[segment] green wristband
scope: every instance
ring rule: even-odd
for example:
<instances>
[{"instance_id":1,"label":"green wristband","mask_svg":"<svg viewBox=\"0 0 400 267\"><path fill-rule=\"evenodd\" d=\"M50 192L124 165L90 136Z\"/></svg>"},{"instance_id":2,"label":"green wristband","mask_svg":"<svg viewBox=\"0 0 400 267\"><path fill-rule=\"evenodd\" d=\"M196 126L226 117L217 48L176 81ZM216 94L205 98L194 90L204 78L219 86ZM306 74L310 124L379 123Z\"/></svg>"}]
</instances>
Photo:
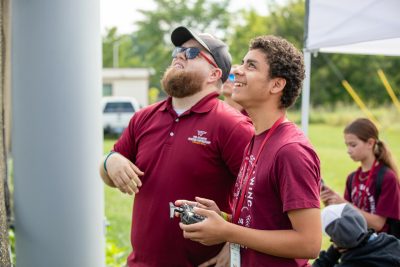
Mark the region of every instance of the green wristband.
<instances>
[{"instance_id":1,"label":"green wristband","mask_svg":"<svg viewBox=\"0 0 400 267\"><path fill-rule=\"evenodd\" d=\"M103 166L106 173L108 174L107 167L106 168L106 163L108 159L112 154L117 153L116 151L110 151L106 158L105 159L103 163Z\"/></svg>"},{"instance_id":2,"label":"green wristband","mask_svg":"<svg viewBox=\"0 0 400 267\"><path fill-rule=\"evenodd\" d=\"M224 220L229 222L229 215L226 213L222 211L221 210L220 215Z\"/></svg>"}]
</instances>

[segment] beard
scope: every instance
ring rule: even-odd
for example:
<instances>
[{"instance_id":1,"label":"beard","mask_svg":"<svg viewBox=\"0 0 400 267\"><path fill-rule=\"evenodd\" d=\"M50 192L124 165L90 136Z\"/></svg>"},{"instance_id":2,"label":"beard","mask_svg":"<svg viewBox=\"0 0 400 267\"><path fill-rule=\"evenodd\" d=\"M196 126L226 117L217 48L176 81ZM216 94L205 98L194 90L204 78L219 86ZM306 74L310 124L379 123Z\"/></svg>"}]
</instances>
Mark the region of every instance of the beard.
<instances>
[{"instance_id":1,"label":"beard","mask_svg":"<svg viewBox=\"0 0 400 267\"><path fill-rule=\"evenodd\" d=\"M169 96L178 98L182 98L194 95L202 90L204 79L202 80L199 74L194 72L182 70L183 69L178 69L173 67L169 67L166 71L161 81L162 86L164 90Z\"/></svg>"}]
</instances>

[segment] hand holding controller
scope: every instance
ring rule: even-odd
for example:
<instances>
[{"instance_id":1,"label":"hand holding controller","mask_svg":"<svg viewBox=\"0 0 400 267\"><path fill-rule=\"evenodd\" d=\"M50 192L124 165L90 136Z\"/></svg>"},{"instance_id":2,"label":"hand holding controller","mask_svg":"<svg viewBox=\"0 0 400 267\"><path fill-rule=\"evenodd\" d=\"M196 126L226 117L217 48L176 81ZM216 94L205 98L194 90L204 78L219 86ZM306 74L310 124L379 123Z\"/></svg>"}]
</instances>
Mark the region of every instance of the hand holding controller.
<instances>
[{"instance_id":1,"label":"hand holding controller","mask_svg":"<svg viewBox=\"0 0 400 267\"><path fill-rule=\"evenodd\" d=\"M179 207L175 206L172 202L169 203L170 211L170 218L173 218L175 213L176 212L180 214L181 222L188 225L188 224L192 224L203 221L206 217L196 214L193 210L193 206L186 204L186 203Z\"/></svg>"}]
</instances>

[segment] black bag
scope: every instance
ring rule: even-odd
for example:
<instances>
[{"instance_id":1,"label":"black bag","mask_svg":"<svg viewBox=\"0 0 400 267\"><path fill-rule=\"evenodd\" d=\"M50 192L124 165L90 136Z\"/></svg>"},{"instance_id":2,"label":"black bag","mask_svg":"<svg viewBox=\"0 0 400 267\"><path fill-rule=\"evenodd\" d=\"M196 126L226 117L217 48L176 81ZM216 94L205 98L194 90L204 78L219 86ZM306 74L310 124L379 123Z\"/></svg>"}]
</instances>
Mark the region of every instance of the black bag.
<instances>
[{"instance_id":1,"label":"black bag","mask_svg":"<svg viewBox=\"0 0 400 267\"><path fill-rule=\"evenodd\" d=\"M389 226L388 233L389 234L393 235L399 239L400 239L400 221L395 219L389 218L388 217L386 222ZM377 204L381 191L382 184L384 177L384 175L388 167L383 165L379 170L377 176L376 183L376 187L375 198ZM353 181L354 175L355 177L355 172L353 172L350 176L346 186L350 200L351 202L351 193Z\"/></svg>"}]
</instances>

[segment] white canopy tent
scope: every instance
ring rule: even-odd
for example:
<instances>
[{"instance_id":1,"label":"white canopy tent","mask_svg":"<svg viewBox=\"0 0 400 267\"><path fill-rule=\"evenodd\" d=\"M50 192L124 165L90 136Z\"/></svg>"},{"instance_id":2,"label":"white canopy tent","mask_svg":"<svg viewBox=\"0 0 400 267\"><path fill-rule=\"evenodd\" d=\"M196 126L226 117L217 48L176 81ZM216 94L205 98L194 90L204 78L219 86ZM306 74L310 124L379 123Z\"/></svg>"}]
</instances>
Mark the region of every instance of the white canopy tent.
<instances>
[{"instance_id":1,"label":"white canopy tent","mask_svg":"<svg viewBox=\"0 0 400 267\"><path fill-rule=\"evenodd\" d=\"M302 98L302 127L305 133L308 133L309 104L310 88L311 60L311 54L317 52L358 54L375 55L400 56L400 0L337 0L333 1L323 0L307 0L306 5L305 46L304 53L306 69L306 79L304 83Z\"/></svg>"}]
</instances>

